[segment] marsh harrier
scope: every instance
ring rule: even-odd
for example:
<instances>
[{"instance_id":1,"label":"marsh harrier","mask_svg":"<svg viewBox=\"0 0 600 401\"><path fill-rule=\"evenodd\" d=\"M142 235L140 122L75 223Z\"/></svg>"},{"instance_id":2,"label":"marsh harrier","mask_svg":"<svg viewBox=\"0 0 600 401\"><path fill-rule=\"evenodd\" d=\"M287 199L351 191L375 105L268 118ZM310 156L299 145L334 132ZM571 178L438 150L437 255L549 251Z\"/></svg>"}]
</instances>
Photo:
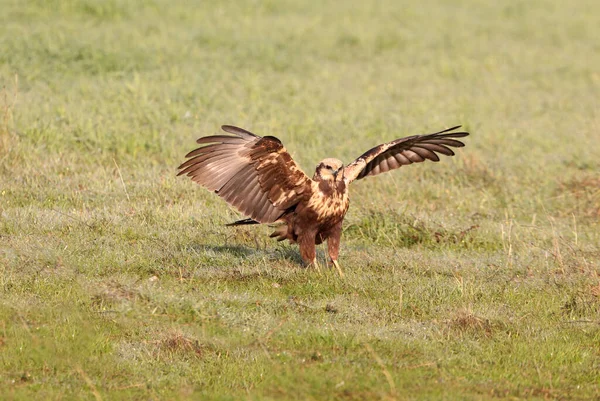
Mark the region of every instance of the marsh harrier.
<instances>
[{"instance_id":1,"label":"marsh harrier","mask_svg":"<svg viewBox=\"0 0 600 401\"><path fill-rule=\"evenodd\" d=\"M230 226L265 223L284 223L270 235L280 241L288 239L291 243L298 243L302 260L318 269L315 246L327 240L329 257L341 276L338 258L343 219L349 207L348 185L356 180L393 170L402 166L429 160L439 162L438 154L453 156L452 147L463 147L464 143L455 139L468 136L468 132L456 131L460 126L430 134L410 136L379 145L369 150L345 167L339 159L327 158L318 163L312 179L304 173L288 153L280 140L272 136L261 137L238 127L223 125L222 130L229 134L201 137L196 142L202 146L185 155L189 159L179 166L179 175L186 175L199 184L216 193L248 218L228 224Z\"/></svg>"}]
</instances>

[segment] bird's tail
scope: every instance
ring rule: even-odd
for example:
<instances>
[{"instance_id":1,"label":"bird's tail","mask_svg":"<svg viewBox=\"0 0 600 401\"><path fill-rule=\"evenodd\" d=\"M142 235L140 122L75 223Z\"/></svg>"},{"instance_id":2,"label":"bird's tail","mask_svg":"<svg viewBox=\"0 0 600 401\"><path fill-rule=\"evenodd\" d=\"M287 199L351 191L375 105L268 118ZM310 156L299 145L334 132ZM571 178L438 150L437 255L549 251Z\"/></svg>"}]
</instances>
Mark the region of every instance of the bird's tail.
<instances>
[{"instance_id":1,"label":"bird's tail","mask_svg":"<svg viewBox=\"0 0 600 401\"><path fill-rule=\"evenodd\" d=\"M250 218L245 218L247 219L240 220L230 223L226 224L226 226L232 226L247 225L258 224L260 223Z\"/></svg>"},{"instance_id":2,"label":"bird's tail","mask_svg":"<svg viewBox=\"0 0 600 401\"><path fill-rule=\"evenodd\" d=\"M270 233L270 238L276 238L277 241L281 241L288 240L293 244L294 242L295 244L297 239L289 229L288 225L284 224L276 228L276 229L271 235Z\"/></svg>"}]
</instances>

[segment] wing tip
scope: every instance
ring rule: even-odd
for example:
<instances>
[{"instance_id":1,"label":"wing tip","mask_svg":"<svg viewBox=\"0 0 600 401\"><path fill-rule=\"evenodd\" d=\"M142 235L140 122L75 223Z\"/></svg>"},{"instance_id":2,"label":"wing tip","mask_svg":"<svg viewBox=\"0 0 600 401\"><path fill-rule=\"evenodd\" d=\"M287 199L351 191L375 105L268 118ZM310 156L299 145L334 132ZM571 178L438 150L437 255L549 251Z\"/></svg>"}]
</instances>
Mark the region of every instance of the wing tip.
<instances>
[{"instance_id":1,"label":"wing tip","mask_svg":"<svg viewBox=\"0 0 600 401\"><path fill-rule=\"evenodd\" d=\"M470 133L466 131L455 132L451 132L463 127L461 126L463 125L457 125L450 128L448 128L438 132L437 134L441 134L446 133L451 134L457 137L465 137L469 135Z\"/></svg>"},{"instance_id":2,"label":"wing tip","mask_svg":"<svg viewBox=\"0 0 600 401\"><path fill-rule=\"evenodd\" d=\"M221 129L226 132L236 135L239 137L247 137L249 136L253 138L259 137L258 136L242 128L235 126L226 124L221 126Z\"/></svg>"},{"instance_id":3,"label":"wing tip","mask_svg":"<svg viewBox=\"0 0 600 401\"><path fill-rule=\"evenodd\" d=\"M195 152L199 150L197 149L195 149L187 153L184 157L186 158L190 158L193 154ZM200 138L196 141L198 141L203 138Z\"/></svg>"},{"instance_id":4,"label":"wing tip","mask_svg":"<svg viewBox=\"0 0 600 401\"><path fill-rule=\"evenodd\" d=\"M232 125L224 124L225 125L221 125L221 129L226 132L230 132L230 130L236 130L241 129L237 127Z\"/></svg>"}]
</instances>

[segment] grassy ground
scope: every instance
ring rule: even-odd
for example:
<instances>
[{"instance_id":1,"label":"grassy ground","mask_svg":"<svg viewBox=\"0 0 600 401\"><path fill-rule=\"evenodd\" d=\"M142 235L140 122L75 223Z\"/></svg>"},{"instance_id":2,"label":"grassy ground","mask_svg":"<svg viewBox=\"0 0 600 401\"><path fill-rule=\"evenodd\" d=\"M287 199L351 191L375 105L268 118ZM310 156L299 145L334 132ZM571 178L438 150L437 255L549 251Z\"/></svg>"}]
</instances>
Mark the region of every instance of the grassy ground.
<instances>
[{"instance_id":1,"label":"grassy ground","mask_svg":"<svg viewBox=\"0 0 600 401\"><path fill-rule=\"evenodd\" d=\"M600 71L600 6L593 0L570 2L551 0L496 2L426 0L401 6L394 1L366 2L231 1L215 2L97 0L1 0L0 21L0 237L0 399L346 399L598 399L600 395ZM456 158L411 167L352 185L352 206L345 224L341 260L347 279L300 268L297 247L270 241L266 227L228 229L222 225L240 217L215 196L174 173L196 137L214 133L226 122L281 139L307 172L327 155L350 160L384 140L463 124L472 134Z\"/></svg>"}]
</instances>

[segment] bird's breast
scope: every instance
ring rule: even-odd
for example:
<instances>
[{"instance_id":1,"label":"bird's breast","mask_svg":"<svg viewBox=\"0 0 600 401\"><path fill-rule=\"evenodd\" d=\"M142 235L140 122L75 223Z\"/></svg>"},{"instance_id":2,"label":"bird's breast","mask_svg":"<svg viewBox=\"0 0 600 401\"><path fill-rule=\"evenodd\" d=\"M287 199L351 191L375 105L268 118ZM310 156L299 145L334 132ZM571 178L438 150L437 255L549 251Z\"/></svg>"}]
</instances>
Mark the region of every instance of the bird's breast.
<instances>
[{"instance_id":1,"label":"bird's breast","mask_svg":"<svg viewBox=\"0 0 600 401\"><path fill-rule=\"evenodd\" d=\"M307 206L316 216L318 223L334 224L338 222L343 218L347 211L349 206L349 199L346 185L342 182L337 182L332 185L324 185L321 183L315 188Z\"/></svg>"}]
</instances>

